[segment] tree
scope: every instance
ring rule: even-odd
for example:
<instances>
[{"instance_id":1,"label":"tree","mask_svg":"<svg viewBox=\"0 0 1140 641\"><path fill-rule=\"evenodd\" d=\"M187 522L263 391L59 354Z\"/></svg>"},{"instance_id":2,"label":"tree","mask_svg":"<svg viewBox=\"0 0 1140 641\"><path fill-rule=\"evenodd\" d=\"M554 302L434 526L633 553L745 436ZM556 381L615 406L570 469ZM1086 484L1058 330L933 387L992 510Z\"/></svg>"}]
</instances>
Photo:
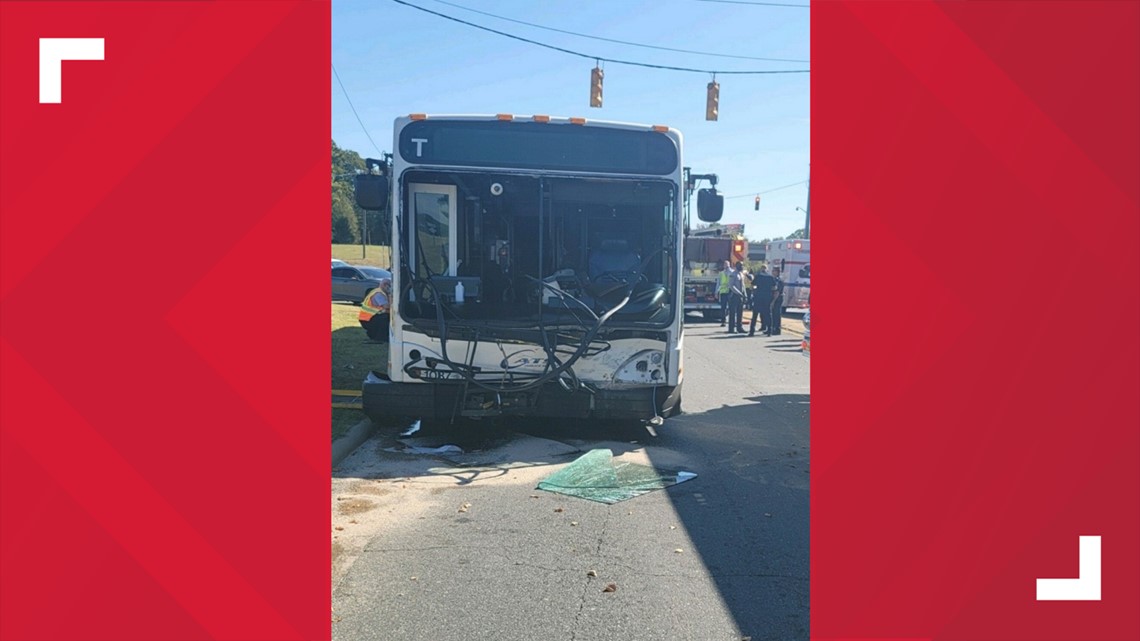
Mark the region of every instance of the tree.
<instances>
[{"instance_id":1,"label":"tree","mask_svg":"<svg viewBox=\"0 0 1140 641\"><path fill-rule=\"evenodd\" d=\"M357 152L341 148L332 140L331 145L332 212L332 243L358 243L365 237L370 244L384 244L388 242L389 231L387 227L389 219L385 212L365 212L355 205L353 186L354 175L366 171L365 161ZM362 229L362 221L367 223L367 229Z\"/></svg>"},{"instance_id":2,"label":"tree","mask_svg":"<svg viewBox=\"0 0 1140 641\"><path fill-rule=\"evenodd\" d=\"M356 213L352 191L350 187L334 181L332 185L332 244L352 244L360 241L360 227Z\"/></svg>"},{"instance_id":3,"label":"tree","mask_svg":"<svg viewBox=\"0 0 1140 641\"><path fill-rule=\"evenodd\" d=\"M806 237L805 230L802 228L794 231L786 237L788 239L805 239Z\"/></svg>"}]
</instances>

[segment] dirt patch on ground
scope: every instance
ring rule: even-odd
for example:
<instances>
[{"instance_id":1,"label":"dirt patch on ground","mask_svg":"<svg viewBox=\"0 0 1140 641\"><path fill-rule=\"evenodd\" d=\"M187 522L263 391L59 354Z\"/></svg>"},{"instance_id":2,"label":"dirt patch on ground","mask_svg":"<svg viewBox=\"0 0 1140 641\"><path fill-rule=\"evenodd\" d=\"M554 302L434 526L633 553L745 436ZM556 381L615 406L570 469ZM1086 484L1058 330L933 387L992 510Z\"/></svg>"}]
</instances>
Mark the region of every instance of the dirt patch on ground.
<instances>
[{"instance_id":1,"label":"dirt patch on ground","mask_svg":"<svg viewBox=\"0 0 1140 641\"><path fill-rule=\"evenodd\" d=\"M342 515L358 515L372 510L376 508L376 504L369 500L360 498L349 498L341 497L345 500L339 500L337 506L338 512Z\"/></svg>"}]
</instances>

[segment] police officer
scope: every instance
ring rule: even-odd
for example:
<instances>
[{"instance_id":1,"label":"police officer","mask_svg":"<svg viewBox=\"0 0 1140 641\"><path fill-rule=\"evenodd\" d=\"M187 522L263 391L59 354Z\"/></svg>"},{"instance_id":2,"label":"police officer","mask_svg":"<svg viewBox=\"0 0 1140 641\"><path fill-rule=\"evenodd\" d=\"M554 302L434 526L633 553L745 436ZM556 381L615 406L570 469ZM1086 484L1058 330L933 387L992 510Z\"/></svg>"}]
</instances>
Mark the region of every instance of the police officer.
<instances>
[{"instance_id":1,"label":"police officer","mask_svg":"<svg viewBox=\"0 0 1140 641\"><path fill-rule=\"evenodd\" d=\"M754 278L754 287L752 303L752 318L750 324L749 336L754 336L756 327L757 315L761 321L761 332L767 332L771 324L771 312L772 294L775 287L775 279L767 273L766 267L761 266Z\"/></svg>"},{"instance_id":2,"label":"police officer","mask_svg":"<svg viewBox=\"0 0 1140 641\"><path fill-rule=\"evenodd\" d=\"M777 335L781 334L781 322L783 305L784 283L780 277L782 272L779 267L773 267L773 277L775 281L771 305L771 320L769 326L768 336Z\"/></svg>"}]
</instances>

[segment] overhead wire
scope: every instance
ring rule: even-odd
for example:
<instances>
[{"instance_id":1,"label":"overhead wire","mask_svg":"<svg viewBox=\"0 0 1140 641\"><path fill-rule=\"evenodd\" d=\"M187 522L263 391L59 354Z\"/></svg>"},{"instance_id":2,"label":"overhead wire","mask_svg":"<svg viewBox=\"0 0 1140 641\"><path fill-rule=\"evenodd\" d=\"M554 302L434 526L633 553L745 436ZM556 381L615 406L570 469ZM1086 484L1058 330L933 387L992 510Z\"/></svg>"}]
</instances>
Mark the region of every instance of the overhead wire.
<instances>
[{"instance_id":1,"label":"overhead wire","mask_svg":"<svg viewBox=\"0 0 1140 641\"><path fill-rule=\"evenodd\" d=\"M743 0L696 0L703 2L713 2L733 4L782 7L801 8L810 8L810 4L799 4L783 3Z\"/></svg>"},{"instance_id":2,"label":"overhead wire","mask_svg":"<svg viewBox=\"0 0 1140 641\"><path fill-rule=\"evenodd\" d=\"M751 197L768 193L804 184L808 182L808 180L802 180L794 183L757 192L752 192L744 194L729 196L724 196L725 199Z\"/></svg>"},{"instance_id":3,"label":"overhead wire","mask_svg":"<svg viewBox=\"0 0 1140 641\"><path fill-rule=\"evenodd\" d=\"M375 142L368 131L352 103L351 99L342 82L335 68L335 65L332 65L334 76L343 92L353 113L368 139L380 154L384 153Z\"/></svg>"},{"instance_id":4,"label":"overhead wire","mask_svg":"<svg viewBox=\"0 0 1140 641\"><path fill-rule=\"evenodd\" d=\"M700 69L647 63L623 60L588 54L540 42L473 23L419 6L403 0L392 0L393 2L452 21L509 38L575 56L593 60L625 65L676 71L724 75L747 75L809 73L808 69L794 70L757 70L731 71Z\"/></svg>"},{"instance_id":5,"label":"overhead wire","mask_svg":"<svg viewBox=\"0 0 1140 641\"><path fill-rule=\"evenodd\" d=\"M748 56L698 51L638 43L580 33L533 23L491 13L457 4L446 0L432 0L438 3L494 18L540 29L586 38L602 41L637 47L706 56L776 62L803 63L809 63L809 60L797 59L788 59Z\"/></svg>"}]
</instances>

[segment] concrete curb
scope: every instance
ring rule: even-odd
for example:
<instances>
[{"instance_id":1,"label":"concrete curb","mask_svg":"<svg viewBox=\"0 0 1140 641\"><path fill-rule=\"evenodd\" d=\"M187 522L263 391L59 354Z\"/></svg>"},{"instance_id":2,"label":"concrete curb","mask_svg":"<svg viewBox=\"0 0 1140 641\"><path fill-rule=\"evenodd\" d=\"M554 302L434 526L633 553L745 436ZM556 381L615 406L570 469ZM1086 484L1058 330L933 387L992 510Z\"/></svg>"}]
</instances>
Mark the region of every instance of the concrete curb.
<instances>
[{"instance_id":1,"label":"concrete curb","mask_svg":"<svg viewBox=\"0 0 1140 641\"><path fill-rule=\"evenodd\" d=\"M366 418L348 430L346 434L332 443L332 468L336 468L344 459L370 438L377 428L370 419Z\"/></svg>"}]
</instances>

